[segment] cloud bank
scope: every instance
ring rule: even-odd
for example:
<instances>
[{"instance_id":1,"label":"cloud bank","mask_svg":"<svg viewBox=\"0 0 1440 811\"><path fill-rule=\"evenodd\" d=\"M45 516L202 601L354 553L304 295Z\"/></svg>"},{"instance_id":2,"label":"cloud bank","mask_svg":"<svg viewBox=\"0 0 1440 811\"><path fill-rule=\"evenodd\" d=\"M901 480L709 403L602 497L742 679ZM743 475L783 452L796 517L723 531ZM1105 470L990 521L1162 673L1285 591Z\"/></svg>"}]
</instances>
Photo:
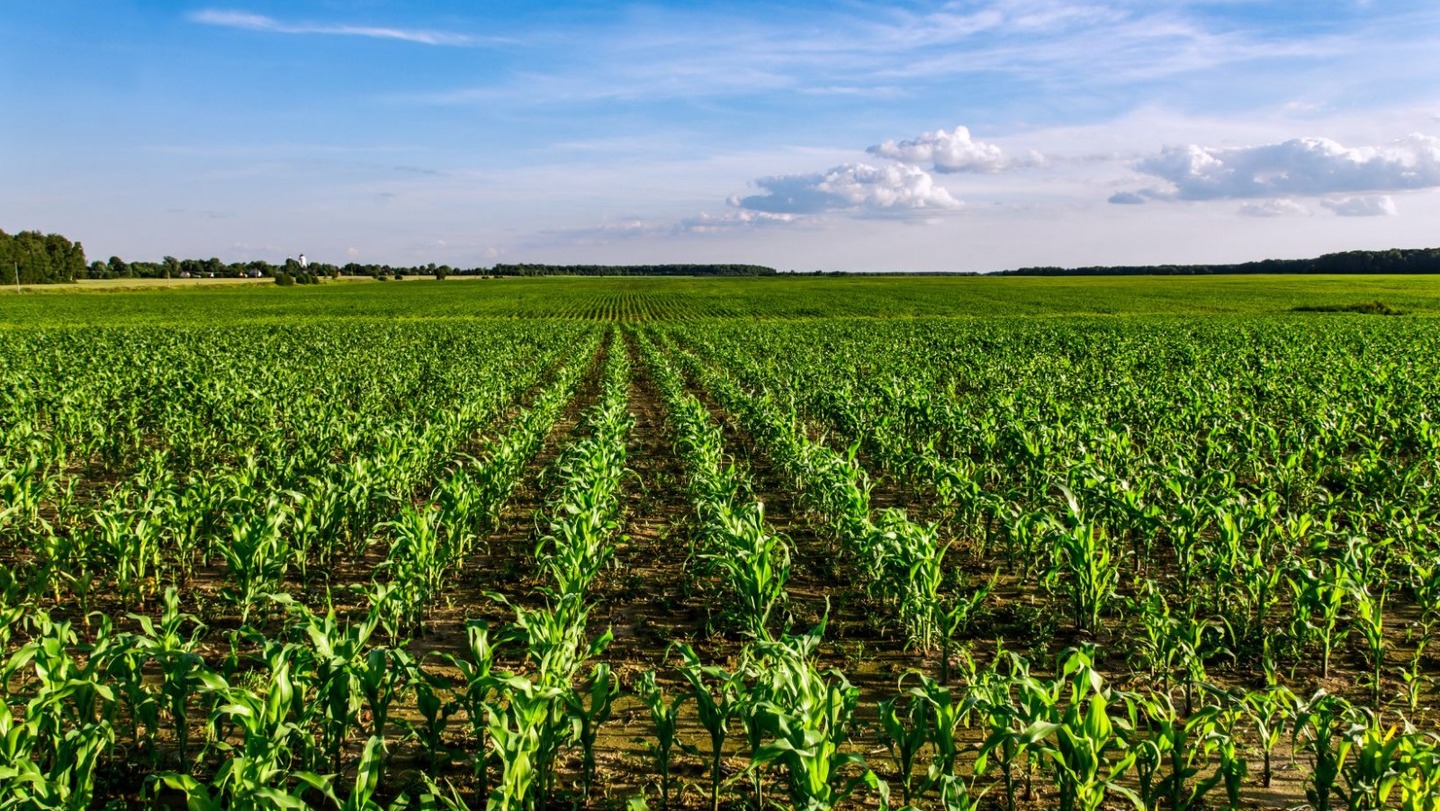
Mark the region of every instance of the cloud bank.
<instances>
[{"instance_id":1,"label":"cloud bank","mask_svg":"<svg viewBox=\"0 0 1440 811\"><path fill-rule=\"evenodd\" d=\"M1405 191L1440 187L1440 137L1414 134L1382 146L1347 147L1324 137L1304 137L1259 147L1219 148L1196 146L1168 147L1134 165L1136 170L1164 181L1169 187L1136 192L1149 199L1202 201L1224 199L1281 198L1289 196L1322 196L1352 193ZM1339 207L1326 205L1339 214Z\"/></svg>"}]
</instances>

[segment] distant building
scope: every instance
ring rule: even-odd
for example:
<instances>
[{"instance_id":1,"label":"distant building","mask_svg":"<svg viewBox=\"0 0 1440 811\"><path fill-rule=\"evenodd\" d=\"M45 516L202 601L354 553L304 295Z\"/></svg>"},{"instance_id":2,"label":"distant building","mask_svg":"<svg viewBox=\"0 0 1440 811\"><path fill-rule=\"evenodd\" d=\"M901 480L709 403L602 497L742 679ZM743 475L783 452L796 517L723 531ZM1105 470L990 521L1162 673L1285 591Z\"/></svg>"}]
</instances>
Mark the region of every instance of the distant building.
<instances>
[{"instance_id":1,"label":"distant building","mask_svg":"<svg viewBox=\"0 0 1440 811\"><path fill-rule=\"evenodd\" d=\"M302 252L299 256L299 263L302 269L308 268L308 259Z\"/></svg>"}]
</instances>

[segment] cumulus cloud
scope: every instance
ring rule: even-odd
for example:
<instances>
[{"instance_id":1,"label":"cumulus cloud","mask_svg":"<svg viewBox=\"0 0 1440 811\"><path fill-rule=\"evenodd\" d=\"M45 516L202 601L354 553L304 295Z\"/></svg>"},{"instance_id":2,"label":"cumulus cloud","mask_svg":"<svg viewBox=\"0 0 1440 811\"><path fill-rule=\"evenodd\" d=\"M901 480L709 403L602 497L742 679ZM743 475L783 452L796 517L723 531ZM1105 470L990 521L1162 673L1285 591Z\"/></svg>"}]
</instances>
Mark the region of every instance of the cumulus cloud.
<instances>
[{"instance_id":1,"label":"cumulus cloud","mask_svg":"<svg viewBox=\"0 0 1440 811\"><path fill-rule=\"evenodd\" d=\"M963 172L994 173L1009 169L1043 163L1043 156L1032 151L1023 156L1010 155L997 145L973 139L967 127L958 126L952 131L939 130L925 133L914 139L901 141L889 140L866 149L869 154L913 165L930 165L938 173L959 173Z\"/></svg>"},{"instance_id":2,"label":"cumulus cloud","mask_svg":"<svg viewBox=\"0 0 1440 811\"><path fill-rule=\"evenodd\" d=\"M1262 218L1269 218L1300 215L1307 215L1311 212L1306 207L1291 199L1284 198L1245 203L1236 212L1242 216Z\"/></svg>"},{"instance_id":3,"label":"cumulus cloud","mask_svg":"<svg viewBox=\"0 0 1440 811\"><path fill-rule=\"evenodd\" d=\"M193 22L208 25L256 31L290 34L322 34L396 40L427 45L458 46L474 44L475 40L469 36L449 32L340 24L287 23L267 16L245 12L216 9L206 9L190 14L189 19Z\"/></svg>"},{"instance_id":4,"label":"cumulus cloud","mask_svg":"<svg viewBox=\"0 0 1440 811\"><path fill-rule=\"evenodd\" d=\"M806 215L842 210L856 210L873 213L900 213L920 210L955 209L962 205L926 171L913 165L901 164L878 167L856 163L840 165L822 173L771 176L758 179L753 183L764 193L730 199L731 205L745 210L775 214Z\"/></svg>"},{"instance_id":5,"label":"cumulus cloud","mask_svg":"<svg viewBox=\"0 0 1440 811\"><path fill-rule=\"evenodd\" d=\"M1440 137L1414 134L1382 146L1346 147L1330 139L1315 137L1296 138L1282 143L1242 148L1217 148L1194 145L1164 148L1160 153L1142 160L1135 166L1136 170L1168 182L1170 189L1138 193L1154 199L1202 200L1272 198L1288 196L1320 196L1346 193L1399 191L1440 187Z\"/></svg>"},{"instance_id":6,"label":"cumulus cloud","mask_svg":"<svg viewBox=\"0 0 1440 811\"><path fill-rule=\"evenodd\" d=\"M1321 205L1330 210L1339 216L1352 217L1393 216L1397 214L1398 210L1392 198L1386 194L1378 196L1360 196L1334 200L1322 200Z\"/></svg>"}]
</instances>

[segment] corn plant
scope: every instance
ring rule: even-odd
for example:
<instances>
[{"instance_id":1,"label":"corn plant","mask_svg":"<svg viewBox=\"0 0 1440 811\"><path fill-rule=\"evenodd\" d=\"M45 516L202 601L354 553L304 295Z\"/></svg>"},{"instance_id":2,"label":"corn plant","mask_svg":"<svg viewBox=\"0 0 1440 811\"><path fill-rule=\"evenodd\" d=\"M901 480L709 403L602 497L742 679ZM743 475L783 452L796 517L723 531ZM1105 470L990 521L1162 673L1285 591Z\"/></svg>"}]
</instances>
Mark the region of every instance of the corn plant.
<instances>
[{"instance_id":1,"label":"corn plant","mask_svg":"<svg viewBox=\"0 0 1440 811\"><path fill-rule=\"evenodd\" d=\"M98 768L116 740L110 717L117 695L102 677L112 660L123 657L124 640L109 633L108 625L102 625L83 663L70 650L77 640L68 622L52 622L47 615L36 617L36 637L16 651L5 668L6 675L32 669L35 678L27 684L32 694L17 718L8 706L0 714L0 753L5 756L0 767L0 806L7 802L18 808L89 809L94 798Z\"/></svg>"},{"instance_id":2,"label":"corn plant","mask_svg":"<svg viewBox=\"0 0 1440 811\"><path fill-rule=\"evenodd\" d=\"M499 676L495 670L496 655L499 645L491 640L489 625L479 620L472 620L466 623L468 656L440 655L460 673L461 681L459 699L466 711L476 748L473 763L474 774L479 785L479 795L486 796L489 792L489 747L486 715L488 705L499 686Z\"/></svg>"},{"instance_id":3,"label":"corn plant","mask_svg":"<svg viewBox=\"0 0 1440 811\"><path fill-rule=\"evenodd\" d=\"M416 708L422 719L418 722L408 722L410 737L420 742L428 767L433 770L448 762L451 753L444 742L444 734L451 717L458 706L458 702L447 699L445 682L417 667L411 679L411 685L416 701Z\"/></svg>"},{"instance_id":4,"label":"corn plant","mask_svg":"<svg viewBox=\"0 0 1440 811\"><path fill-rule=\"evenodd\" d=\"M403 608L399 633L408 634L420 629L431 605L443 591L444 582L455 564L455 548L443 541L438 511L427 509L417 509L407 506L386 527L391 531L393 539L389 554L376 574L384 573L395 589L394 597Z\"/></svg>"},{"instance_id":5,"label":"corn plant","mask_svg":"<svg viewBox=\"0 0 1440 811\"><path fill-rule=\"evenodd\" d=\"M661 807L668 808L672 792L672 772L674 753L677 746L683 749L687 746L680 742L678 733L680 710L684 702L691 697L691 693L681 692L667 697L663 689L658 683L654 671L646 671L642 675L634 693L648 709L655 732L654 741L646 741L654 759L656 774L660 777Z\"/></svg>"},{"instance_id":6,"label":"corn plant","mask_svg":"<svg viewBox=\"0 0 1440 811\"><path fill-rule=\"evenodd\" d=\"M298 705L297 686L290 673L294 649L287 646L281 649L267 683L259 693L223 682L212 674L207 677L207 689L218 699L210 717L215 736L209 747L223 757L222 765L208 785L186 774L164 773L154 779L185 794L191 807L206 809L234 809L301 808L303 788L319 778L294 767L306 760L308 718L294 714ZM227 729L239 735L239 743L232 743Z\"/></svg>"},{"instance_id":7,"label":"corn plant","mask_svg":"<svg viewBox=\"0 0 1440 811\"><path fill-rule=\"evenodd\" d=\"M955 776L957 761L961 752L960 729L965 722L964 716L971 707L962 694L919 672L913 674L919 682L918 686L910 688L907 693L912 699L925 702L926 708L924 712L926 741L931 746L932 756L926 775L925 792L936 786L944 779ZM905 683L902 676L901 687Z\"/></svg>"},{"instance_id":8,"label":"corn plant","mask_svg":"<svg viewBox=\"0 0 1440 811\"><path fill-rule=\"evenodd\" d=\"M619 695L619 681L607 664L601 663L594 666L588 680L588 688L564 690L561 695L574 741L580 745L582 756L582 783L583 797L588 800L595 781L597 768L596 745L600 726L610 718L614 701Z\"/></svg>"},{"instance_id":9,"label":"corn plant","mask_svg":"<svg viewBox=\"0 0 1440 811\"><path fill-rule=\"evenodd\" d=\"M392 705L407 691L414 673L413 659L404 649L376 646L368 649L363 658L354 662L353 666L360 694L364 699L371 720L370 737L384 738L387 723Z\"/></svg>"},{"instance_id":10,"label":"corn plant","mask_svg":"<svg viewBox=\"0 0 1440 811\"><path fill-rule=\"evenodd\" d=\"M1389 807L1390 797L1398 786L1402 773L1408 766L1405 762L1404 735L1397 735L1401 729L1396 726L1386 727L1376 715L1366 712L1363 718L1350 726L1344 733L1350 745L1352 757L1341 764L1341 786L1335 787L1334 792L1345 803L1347 808L1356 811L1378 811Z\"/></svg>"},{"instance_id":11,"label":"corn plant","mask_svg":"<svg viewBox=\"0 0 1440 811\"><path fill-rule=\"evenodd\" d=\"M1065 591L1069 596L1075 628L1095 634L1099 629L1100 617L1114 594L1119 580L1118 562L1114 559L1106 532L1100 527L1084 518L1075 495L1065 489L1069 510L1068 524L1057 524L1052 528L1053 558L1047 581L1052 589Z\"/></svg>"},{"instance_id":12,"label":"corn plant","mask_svg":"<svg viewBox=\"0 0 1440 811\"><path fill-rule=\"evenodd\" d=\"M775 762L785 769L791 802L795 808L816 811L832 808L864 784L863 775L846 779L841 773L847 766L864 767L862 756L841 751L848 738L859 694L839 671L819 672L810 657L820 628L808 638L786 638L774 643L762 643L758 664L763 678L771 684L771 695L759 709L769 740L754 753L751 769L758 769Z\"/></svg>"},{"instance_id":13,"label":"corn plant","mask_svg":"<svg viewBox=\"0 0 1440 811\"><path fill-rule=\"evenodd\" d=\"M720 572L737 602L732 610L739 616L743 628L755 638L769 638L768 622L777 607L783 607L787 599L786 587L791 571L790 547L785 538L771 531L765 521L763 503L753 502L734 509L727 503L716 506L713 511L712 546L698 557Z\"/></svg>"},{"instance_id":14,"label":"corn plant","mask_svg":"<svg viewBox=\"0 0 1440 811\"><path fill-rule=\"evenodd\" d=\"M1145 735L1135 741L1140 788L1139 796L1145 808L1159 808L1162 797L1167 808L1184 811L1202 806L1203 799L1220 781L1220 775L1201 775L1207 769L1214 744L1213 738L1217 725L1218 707L1206 706L1186 717L1179 714L1168 697L1162 696L1137 699L1136 705L1145 727Z\"/></svg>"},{"instance_id":15,"label":"corn plant","mask_svg":"<svg viewBox=\"0 0 1440 811\"><path fill-rule=\"evenodd\" d=\"M1249 775L1249 763L1242 740L1237 730L1240 719L1246 715L1242 696L1221 694L1222 703L1216 714L1215 727L1210 734L1210 743L1217 760L1216 776L1226 795L1227 811L1236 811L1240 807L1242 786Z\"/></svg>"},{"instance_id":16,"label":"corn plant","mask_svg":"<svg viewBox=\"0 0 1440 811\"><path fill-rule=\"evenodd\" d=\"M1243 699L1243 706L1253 725L1259 742L1262 756L1261 782L1266 789L1271 786L1273 775L1272 760L1275 749L1284 733L1287 724L1294 716L1294 709L1300 701L1287 689L1278 685L1262 691L1247 692Z\"/></svg>"},{"instance_id":17,"label":"corn plant","mask_svg":"<svg viewBox=\"0 0 1440 811\"><path fill-rule=\"evenodd\" d=\"M1118 698L1093 668L1093 653L1083 650L1071 650L1065 657L1051 688L1047 691L1049 736L1042 752L1051 765L1062 811L1097 811L1112 793L1138 804L1139 799L1132 790L1117 781L1135 765L1136 752L1128 748L1109 712L1110 703Z\"/></svg>"},{"instance_id":18,"label":"corn plant","mask_svg":"<svg viewBox=\"0 0 1440 811\"><path fill-rule=\"evenodd\" d=\"M689 645L680 645L678 649L682 659L680 674L690 686L689 697L694 701L699 722L710 738L710 799L711 811L718 811L721 782L721 765L726 741L730 731L730 722L737 716L740 699L740 674L702 665L696 652Z\"/></svg>"},{"instance_id":19,"label":"corn plant","mask_svg":"<svg viewBox=\"0 0 1440 811\"><path fill-rule=\"evenodd\" d=\"M289 516L289 509L272 496L257 511L238 520L233 528L231 543L220 547L227 564L227 580L234 585L224 592L240 608L242 625L248 623L250 614L264 596L278 591L288 566L290 558L283 528Z\"/></svg>"},{"instance_id":20,"label":"corn plant","mask_svg":"<svg viewBox=\"0 0 1440 811\"><path fill-rule=\"evenodd\" d=\"M916 760L929 740L928 700L910 693L904 693L878 702L877 710L881 736L885 742L901 780L902 796L906 805L911 804Z\"/></svg>"},{"instance_id":21,"label":"corn plant","mask_svg":"<svg viewBox=\"0 0 1440 811\"><path fill-rule=\"evenodd\" d=\"M1310 781L1305 790L1308 801L1316 811L1329 811L1332 799L1354 744L1347 732L1355 718L1355 710L1347 701L1322 690L1297 706L1292 726L1292 740L1297 749L1308 753L1312 760Z\"/></svg>"},{"instance_id":22,"label":"corn plant","mask_svg":"<svg viewBox=\"0 0 1440 811\"><path fill-rule=\"evenodd\" d=\"M196 650L207 628L194 616L180 611L178 592L172 587L166 590L163 598L164 608L158 624L148 615L131 615L140 627L140 632L133 637L137 650L160 666L163 676L159 687L176 734L176 760L182 764L187 763L189 734L189 706L191 698L203 685L202 676L206 669L205 663Z\"/></svg>"},{"instance_id":23,"label":"corn plant","mask_svg":"<svg viewBox=\"0 0 1440 811\"><path fill-rule=\"evenodd\" d=\"M1029 675L1028 663L1013 654L997 654L997 664L1008 663L1011 673L1002 675L997 668L971 686L969 698L985 725L985 735L977 755L975 770L977 774L988 771L991 761L999 767L1008 811L1014 811L1019 790L1019 770L1024 760L1030 763L1044 752L1044 742L1054 730L1053 722L1045 719L1049 716L1050 691ZM1026 796L1030 794L1030 769L1026 769ZM1012 697L1012 689L1020 694Z\"/></svg>"},{"instance_id":24,"label":"corn plant","mask_svg":"<svg viewBox=\"0 0 1440 811\"><path fill-rule=\"evenodd\" d=\"M1440 811L1440 743L1434 734L1405 734L1400 745L1401 769L1397 782L1399 790L1399 806L1402 811Z\"/></svg>"},{"instance_id":25,"label":"corn plant","mask_svg":"<svg viewBox=\"0 0 1440 811\"><path fill-rule=\"evenodd\" d=\"M1349 583L1348 596L1353 613L1350 626L1351 632L1359 635L1364 644L1364 649L1370 669L1369 676L1371 691L1371 710L1379 712L1383 689L1383 675L1390 644L1386 636L1384 610L1389 591L1389 584L1387 580L1376 583L1352 578Z\"/></svg>"},{"instance_id":26,"label":"corn plant","mask_svg":"<svg viewBox=\"0 0 1440 811\"><path fill-rule=\"evenodd\" d=\"M1286 577L1293 594L1294 615L1291 624L1292 633L1302 649L1312 644L1319 645L1321 652L1321 678L1328 678L1333 649L1344 639L1346 629L1342 628L1340 623L1348 594L1349 580L1344 569L1337 565L1321 561L1313 568L1297 568Z\"/></svg>"}]
</instances>

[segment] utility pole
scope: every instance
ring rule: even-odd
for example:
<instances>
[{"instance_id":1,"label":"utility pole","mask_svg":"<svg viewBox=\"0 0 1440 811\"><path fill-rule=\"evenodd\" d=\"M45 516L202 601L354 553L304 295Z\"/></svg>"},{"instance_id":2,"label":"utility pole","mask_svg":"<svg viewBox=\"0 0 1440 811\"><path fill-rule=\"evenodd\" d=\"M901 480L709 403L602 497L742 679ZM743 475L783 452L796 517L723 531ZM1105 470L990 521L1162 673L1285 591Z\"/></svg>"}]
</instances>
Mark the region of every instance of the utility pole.
<instances>
[{"instance_id":1,"label":"utility pole","mask_svg":"<svg viewBox=\"0 0 1440 811\"><path fill-rule=\"evenodd\" d=\"M21 292L20 279L18 271L18 260L13 263L14 271L14 275L17 294Z\"/></svg>"}]
</instances>

